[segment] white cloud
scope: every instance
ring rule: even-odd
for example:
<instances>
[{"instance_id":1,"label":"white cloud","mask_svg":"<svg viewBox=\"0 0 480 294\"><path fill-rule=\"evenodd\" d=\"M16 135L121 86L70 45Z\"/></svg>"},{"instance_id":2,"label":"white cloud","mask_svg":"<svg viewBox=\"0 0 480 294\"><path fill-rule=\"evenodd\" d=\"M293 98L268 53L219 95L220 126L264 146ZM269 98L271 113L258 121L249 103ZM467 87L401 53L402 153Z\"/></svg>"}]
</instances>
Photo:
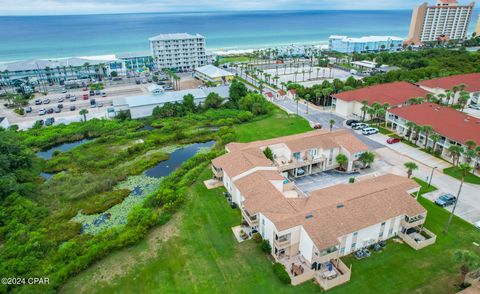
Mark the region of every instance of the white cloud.
<instances>
[{"instance_id":1,"label":"white cloud","mask_svg":"<svg viewBox=\"0 0 480 294\"><path fill-rule=\"evenodd\" d=\"M6 15L21 14L31 15L50 14L69 14L102 13L141 12L209 11L224 10L278 10L289 9L300 10L323 9L395 9L410 8L415 5L422 3L422 0L305 0L224 0L220 1L216 0L139 0L135 1L127 0L28 0L0 0L0 14Z\"/></svg>"}]
</instances>

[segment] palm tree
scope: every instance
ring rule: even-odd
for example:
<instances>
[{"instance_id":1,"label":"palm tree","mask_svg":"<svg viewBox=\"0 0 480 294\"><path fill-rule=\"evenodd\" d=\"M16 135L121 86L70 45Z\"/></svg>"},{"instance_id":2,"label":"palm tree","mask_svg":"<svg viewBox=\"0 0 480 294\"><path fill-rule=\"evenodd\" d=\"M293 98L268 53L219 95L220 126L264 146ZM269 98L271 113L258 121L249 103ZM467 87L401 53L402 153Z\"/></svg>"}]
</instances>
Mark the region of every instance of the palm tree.
<instances>
[{"instance_id":1,"label":"palm tree","mask_svg":"<svg viewBox=\"0 0 480 294\"><path fill-rule=\"evenodd\" d=\"M360 103L362 103L361 112L362 110L362 121L365 121L365 118L369 108L368 101L366 100L364 100Z\"/></svg>"},{"instance_id":2,"label":"palm tree","mask_svg":"<svg viewBox=\"0 0 480 294\"><path fill-rule=\"evenodd\" d=\"M298 116L299 112L299 103L301 99L297 94L294 99L294 100L296 103L297 110L296 111Z\"/></svg>"},{"instance_id":3,"label":"palm tree","mask_svg":"<svg viewBox=\"0 0 480 294\"><path fill-rule=\"evenodd\" d=\"M407 132L408 140L411 141L412 137L413 131L417 125L413 122L409 121L406 123L406 127L408 128Z\"/></svg>"},{"instance_id":4,"label":"palm tree","mask_svg":"<svg viewBox=\"0 0 480 294\"><path fill-rule=\"evenodd\" d=\"M359 160L360 161L364 164L364 168L368 167L373 163L375 158L375 154L371 152L365 152L360 155Z\"/></svg>"},{"instance_id":5,"label":"palm tree","mask_svg":"<svg viewBox=\"0 0 480 294\"><path fill-rule=\"evenodd\" d=\"M408 178L411 178L413 171L418 169L418 167L416 163L412 162L408 162L404 163L405 168L407 168L407 172Z\"/></svg>"},{"instance_id":6,"label":"palm tree","mask_svg":"<svg viewBox=\"0 0 480 294\"><path fill-rule=\"evenodd\" d=\"M308 116L309 110L309 101L311 96L310 94L306 94L305 96L306 106L306 113Z\"/></svg>"},{"instance_id":7,"label":"palm tree","mask_svg":"<svg viewBox=\"0 0 480 294\"><path fill-rule=\"evenodd\" d=\"M480 164L480 145L478 146L477 146L475 150L476 154L476 164L474 165L473 174L475 171L475 169L479 168Z\"/></svg>"},{"instance_id":8,"label":"palm tree","mask_svg":"<svg viewBox=\"0 0 480 294\"><path fill-rule=\"evenodd\" d=\"M431 141L432 139L433 144L432 148L432 152L435 153L437 143L441 138L441 136L435 133L433 133L430 137Z\"/></svg>"},{"instance_id":9,"label":"palm tree","mask_svg":"<svg viewBox=\"0 0 480 294\"><path fill-rule=\"evenodd\" d=\"M452 163L456 166L459 162L460 156L464 151L462 147L458 145L451 145L448 149L450 155L452 159Z\"/></svg>"},{"instance_id":10,"label":"palm tree","mask_svg":"<svg viewBox=\"0 0 480 294\"><path fill-rule=\"evenodd\" d=\"M447 97L446 94L442 93L438 94L437 96L439 99L439 104L445 103L444 102L444 101L446 98Z\"/></svg>"},{"instance_id":11,"label":"palm tree","mask_svg":"<svg viewBox=\"0 0 480 294\"><path fill-rule=\"evenodd\" d=\"M330 131L331 132L336 121L334 119L330 119L329 121Z\"/></svg>"},{"instance_id":12,"label":"palm tree","mask_svg":"<svg viewBox=\"0 0 480 294\"><path fill-rule=\"evenodd\" d=\"M425 138L424 148L426 149L428 144L429 137L431 133L432 131L433 133L433 127L429 125L426 125L422 127L422 131L424 132Z\"/></svg>"},{"instance_id":13,"label":"palm tree","mask_svg":"<svg viewBox=\"0 0 480 294\"><path fill-rule=\"evenodd\" d=\"M84 109L81 109L79 113L79 114L83 116L84 120L85 123L87 121L86 114L88 114L88 110Z\"/></svg>"},{"instance_id":14,"label":"palm tree","mask_svg":"<svg viewBox=\"0 0 480 294\"><path fill-rule=\"evenodd\" d=\"M444 234L448 234L448 230L457 206L463 185L466 176L468 175L472 168L469 164L467 164L461 163L457 168L459 172L460 172L462 176L461 181L454 206L447 221L444 232L446 233Z\"/></svg>"},{"instance_id":15,"label":"palm tree","mask_svg":"<svg viewBox=\"0 0 480 294\"><path fill-rule=\"evenodd\" d=\"M471 251L467 250L457 250L454 254L454 260L457 262L462 264L460 268L460 272L462 277L462 285L465 286L465 279L467 275L470 271L472 269L476 269L480 267L480 256L477 254Z\"/></svg>"},{"instance_id":16,"label":"palm tree","mask_svg":"<svg viewBox=\"0 0 480 294\"><path fill-rule=\"evenodd\" d=\"M476 143L476 142L472 140L469 140L465 142L465 146L466 145L468 150L472 150L471 149L473 150L477 144Z\"/></svg>"},{"instance_id":17,"label":"palm tree","mask_svg":"<svg viewBox=\"0 0 480 294\"><path fill-rule=\"evenodd\" d=\"M338 154L336 157L336 161L339 165L340 169L344 170L344 167L343 167L347 162L348 164L348 159L346 155L342 154Z\"/></svg>"}]
</instances>

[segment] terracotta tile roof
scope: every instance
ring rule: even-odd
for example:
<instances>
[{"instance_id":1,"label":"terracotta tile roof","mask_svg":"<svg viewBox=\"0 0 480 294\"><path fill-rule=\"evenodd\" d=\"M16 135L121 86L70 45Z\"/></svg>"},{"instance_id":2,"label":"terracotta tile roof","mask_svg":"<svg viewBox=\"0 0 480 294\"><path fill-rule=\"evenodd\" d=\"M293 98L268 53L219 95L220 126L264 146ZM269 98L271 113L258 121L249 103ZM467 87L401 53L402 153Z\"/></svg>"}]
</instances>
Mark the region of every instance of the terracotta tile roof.
<instances>
[{"instance_id":1,"label":"terracotta tile roof","mask_svg":"<svg viewBox=\"0 0 480 294\"><path fill-rule=\"evenodd\" d=\"M273 97L273 96L272 92L266 92L265 95L271 98Z\"/></svg>"},{"instance_id":2,"label":"terracotta tile roof","mask_svg":"<svg viewBox=\"0 0 480 294\"><path fill-rule=\"evenodd\" d=\"M414 182L406 178L390 174L371 179L357 182L353 184L341 184L317 191L305 200L304 206L293 215L289 215L277 213L264 213L268 218L272 220L279 231L302 225L314 242L317 248L321 250L339 243L338 238L389 219L403 215L415 216L427 212L407 191L419 186ZM311 215L310 219L305 217Z\"/></svg>"},{"instance_id":3,"label":"terracotta tile roof","mask_svg":"<svg viewBox=\"0 0 480 294\"><path fill-rule=\"evenodd\" d=\"M429 80L425 80L417 83L418 85L430 88L451 89L455 86L458 86L462 84L466 85L465 91L472 92L480 91L480 73L473 73L469 74L454 75L447 77L437 78Z\"/></svg>"},{"instance_id":4,"label":"terracotta tile roof","mask_svg":"<svg viewBox=\"0 0 480 294\"><path fill-rule=\"evenodd\" d=\"M424 90L417 86L406 82L395 82L393 83L389 83L376 85L363 88L340 93L331 95L337 99L349 102L354 101L361 102L367 100L369 105L371 105L376 102L382 104L388 103L391 105L399 105L403 104L412 98L423 97L430 92Z\"/></svg>"},{"instance_id":5,"label":"terracotta tile roof","mask_svg":"<svg viewBox=\"0 0 480 294\"><path fill-rule=\"evenodd\" d=\"M352 153L367 151L368 147L363 142L358 139L348 130L342 130L331 132L324 130L315 130L309 132L298 134L267 140L251 142L252 143L230 143L225 148L230 152L211 161L213 165L221 168L226 171L230 177L234 177L253 168L260 166L272 166L272 162L266 158L260 148L280 143L284 143L294 152L310 149L315 147L324 149L328 149L341 146Z\"/></svg>"},{"instance_id":6,"label":"terracotta tile roof","mask_svg":"<svg viewBox=\"0 0 480 294\"><path fill-rule=\"evenodd\" d=\"M423 104L399 107L390 109L389 112L407 120L415 123L418 125L428 125L432 126L435 132L443 136L461 143L471 140L475 141L478 144L480 144L480 119L468 115L449 107L445 107L430 103L425 103Z\"/></svg>"}]
</instances>

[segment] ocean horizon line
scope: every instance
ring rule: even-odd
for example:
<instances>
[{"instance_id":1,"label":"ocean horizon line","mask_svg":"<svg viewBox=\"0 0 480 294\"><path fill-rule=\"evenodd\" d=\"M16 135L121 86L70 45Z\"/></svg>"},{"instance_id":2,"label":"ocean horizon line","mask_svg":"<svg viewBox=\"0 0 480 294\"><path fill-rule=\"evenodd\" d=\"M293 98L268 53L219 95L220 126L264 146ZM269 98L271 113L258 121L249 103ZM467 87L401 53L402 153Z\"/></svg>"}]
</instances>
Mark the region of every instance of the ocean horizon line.
<instances>
[{"instance_id":1,"label":"ocean horizon line","mask_svg":"<svg viewBox=\"0 0 480 294\"><path fill-rule=\"evenodd\" d=\"M133 12L129 11L121 12L99 13L91 12L93 13L63 13L27 14L0 14L0 17L31 17L68 16L90 16L113 15L136 14L203 14L216 13L214 14L227 13L235 13L233 14L242 13L272 13L276 12L281 13L317 12L345 12L343 11L354 12L356 11L361 12L386 12L390 11L394 12L403 11L411 11L411 9L400 8L398 9L357 9L301 9L297 10L287 9L275 9L269 10L265 9L261 10L216 10L194 11L155 11Z\"/></svg>"}]
</instances>

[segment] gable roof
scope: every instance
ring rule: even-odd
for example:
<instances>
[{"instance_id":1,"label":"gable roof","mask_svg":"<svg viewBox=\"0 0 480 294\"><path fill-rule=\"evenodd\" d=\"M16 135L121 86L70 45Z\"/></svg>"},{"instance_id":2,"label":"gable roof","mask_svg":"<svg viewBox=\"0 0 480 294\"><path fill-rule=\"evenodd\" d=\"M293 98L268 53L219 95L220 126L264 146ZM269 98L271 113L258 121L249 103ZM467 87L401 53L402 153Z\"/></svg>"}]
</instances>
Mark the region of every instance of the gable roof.
<instances>
[{"instance_id":1,"label":"gable roof","mask_svg":"<svg viewBox=\"0 0 480 294\"><path fill-rule=\"evenodd\" d=\"M415 85L402 81L391 83L381 84L335 94L331 95L337 99L349 102L354 101L360 102L364 101L368 101L368 104L371 105L376 102L382 104L388 103L391 105L399 105L403 104L412 98L419 97L424 97L429 92Z\"/></svg>"},{"instance_id":2,"label":"gable roof","mask_svg":"<svg viewBox=\"0 0 480 294\"><path fill-rule=\"evenodd\" d=\"M426 80L416 83L418 85L430 88L438 88L448 90L452 89L454 86L458 86L462 84L466 85L465 90L469 92L475 92L480 91L480 73L472 73L468 74L463 74Z\"/></svg>"},{"instance_id":3,"label":"gable roof","mask_svg":"<svg viewBox=\"0 0 480 294\"><path fill-rule=\"evenodd\" d=\"M292 152L297 152L313 148L318 148L327 149L339 147L343 147L351 153L363 152L368 150L368 146L358 139L348 130L342 130L331 132L324 130L315 130L304 133L298 134L267 140L251 142L252 143L229 143L226 147L230 152L222 156L216 158L211 162L217 167L221 167L230 177L234 177L240 174L256 167L273 167L273 163L265 157L261 149L265 147L281 143L285 143Z\"/></svg>"},{"instance_id":4,"label":"gable roof","mask_svg":"<svg viewBox=\"0 0 480 294\"><path fill-rule=\"evenodd\" d=\"M406 106L390 109L389 112L414 123L418 125L428 125L432 126L435 132L443 136L464 144L466 141L473 140L478 144L480 144L480 119L473 117L449 107L440 106L432 103L424 103L422 104Z\"/></svg>"}]
</instances>

